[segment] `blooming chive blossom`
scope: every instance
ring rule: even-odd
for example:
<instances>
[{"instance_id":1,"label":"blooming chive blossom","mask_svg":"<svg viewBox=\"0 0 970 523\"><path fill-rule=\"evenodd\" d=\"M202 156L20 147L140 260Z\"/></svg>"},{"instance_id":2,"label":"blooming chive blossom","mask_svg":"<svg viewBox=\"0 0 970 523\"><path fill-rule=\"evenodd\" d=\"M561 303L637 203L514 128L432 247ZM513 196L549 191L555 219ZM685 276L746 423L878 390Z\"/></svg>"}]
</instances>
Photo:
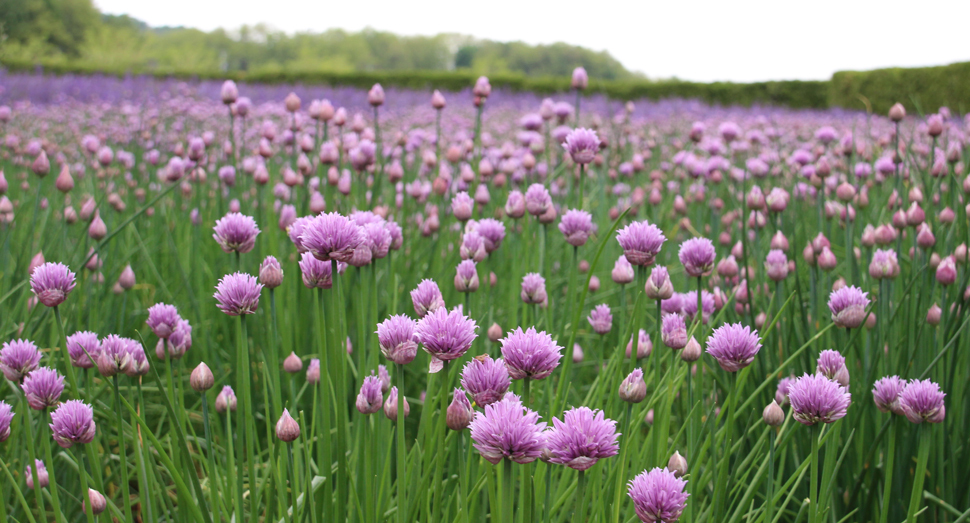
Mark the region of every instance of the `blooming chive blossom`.
<instances>
[{"instance_id":1,"label":"blooming chive blossom","mask_svg":"<svg viewBox=\"0 0 970 523\"><path fill-rule=\"evenodd\" d=\"M666 239L661 230L656 226L645 221L631 223L617 233L617 240L624 252L625 257L633 265L642 266L651 265L661 248Z\"/></svg>"},{"instance_id":2,"label":"blooming chive blossom","mask_svg":"<svg viewBox=\"0 0 970 523\"><path fill-rule=\"evenodd\" d=\"M3 347L0 350L0 370L9 381L16 383L20 383L25 376L37 368L41 357L40 353L34 343L27 340L19 339L3 343Z\"/></svg>"},{"instance_id":3,"label":"blooming chive blossom","mask_svg":"<svg viewBox=\"0 0 970 523\"><path fill-rule=\"evenodd\" d=\"M127 373L130 369L132 362L131 354L128 348L129 339L112 334L105 337L101 342L102 350L96 362L100 374L105 377L112 377L119 373Z\"/></svg>"},{"instance_id":4,"label":"blooming chive blossom","mask_svg":"<svg viewBox=\"0 0 970 523\"><path fill-rule=\"evenodd\" d=\"M524 331L519 327L500 340L501 350L509 375L514 379L542 379L550 375L557 366L562 357L563 347L557 345L550 335L545 332L538 332L533 326Z\"/></svg>"},{"instance_id":5,"label":"blooming chive blossom","mask_svg":"<svg viewBox=\"0 0 970 523\"><path fill-rule=\"evenodd\" d=\"M32 273L30 279L31 289L41 303L49 307L56 307L65 301L67 296L75 287L75 275L65 264L48 262L35 269Z\"/></svg>"},{"instance_id":6,"label":"blooming chive blossom","mask_svg":"<svg viewBox=\"0 0 970 523\"><path fill-rule=\"evenodd\" d=\"M598 460L616 455L619 445L617 440L620 434L616 433L616 422L605 418L601 410L592 410L587 407L577 407L564 412L562 421L553 417L553 427L547 434L547 446L552 456L549 461L582 471L594 466Z\"/></svg>"},{"instance_id":7,"label":"blooming chive blossom","mask_svg":"<svg viewBox=\"0 0 970 523\"><path fill-rule=\"evenodd\" d=\"M364 414L372 414L381 410L383 402L382 385L381 380L377 375L372 375L365 377L359 393L356 400L356 407L358 411Z\"/></svg>"},{"instance_id":8,"label":"blooming chive blossom","mask_svg":"<svg viewBox=\"0 0 970 523\"><path fill-rule=\"evenodd\" d=\"M671 298L674 293L672 285L667 268L662 266L655 266L652 270L645 285L645 293L648 298L655 300L666 300Z\"/></svg>"},{"instance_id":9,"label":"blooming chive blossom","mask_svg":"<svg viewBox=\"0 0 970 523\"><path fill-rule=\"evenodd\" d=\"M545 286L545 279L537 273L528 273L523 277L520 296L523 301L528 304L539 304L544 302L548 299Z\"/></svg>"},{"instance_id":10,"label":"blooming chive blossom","mask_svg":"<svg viewBox=\"0 0 970 523\"><path fill-rule=\"evenodd\" d=\"M258 283L257 279L250 275L237 272L223 277L218 283L214 296L218 302L218 308L228 315L235 316L255 313L263 285Z\"/></svg>"},{"instance_id":11,"label":"blooming chive blossom","mask_svg":"<svg viewBox=\"0 0 970 523\"><path fill-rule=\"evenodd\" d=\"M612 322L612 316L609 305L605 304L599 304L590 313L587 319L594 331L598 334L603 335L607 333L611 330Z\"/></svg>"},{"instance_id":12,"label":"blooming chive blossom","mask_svg":"<svg viewBox=\"0 0 970 523\"><path fill-rule=\"evenodd\" d=\"M39 459L34 461L34 465L37 475L40 488L44 488L49 486L49 474L43 462ZM27 465L25 472L25 476L27 487L33 490L35 486L33 478L34 473L31 465Z\"/></svg>"},{"instance_id":13,"label":"blooming chive blossom","mask_svg":"<svg viewBox=\"0 0 970 523\"><path fill-rule=\"evenodd\" d=\"M691 238L682 243L679 252L679 258L685 269L688 276L693 277L700 277L709 273L713 269L716 253L713 243L708 238Z\"/></svg>"},{"instance_id":14,"label":"blooming chive blossom","mask_svg":"<svg viewBox=\"0 0 970 523\"><path fill-rule=\"evenodd\" d=\"M697 291L690 291L683 294L682 308L681 311L684 316L692 321L696 321L697 307ZM715 299L713 295L705 290L701 290L702 322L707 324L709 319L715 310Z\"/></svg>"},{"instance_id":15,"label":"blooming chive blossom","mask_svg":"<svg viewBox=\"0 0 970 523\"><path fill-rule=\"evenodd\" d=\"M11 433L11 423L14 416L15 415L10 405L3 401L0 401L0 443L1 443L8 439Z\"/></svg>"},{"instance_id":16,"label":"blooming chive blossom","mask_svg":"<svg viewBox=\"0 0 970 523\"><path fill-rule=\"evenodd\" d=\"M416 321L404 315L395 315L377 325L378 340L382 354L389 360L398 364L407 364L415 359L417 348L417 340L415 336Z\"/></svg>"},{"instance_id":17,"label":"blooming chive blossom","mask_svg":"<svg viewBox=\"0 0 970 523\"><path fill-rule=\"evenodd\" d=\"M455 289L461 292L474 292L479 288L480 282L476 267L476 263L472 260L465 259L456 268L456 274L454 280Z\"/></svg>"},{"instance_id":18,"label":"blooming chive blossom","mask_svg":"<svg viewBox=\"0 0 970 523\"><path fill-rule=\"evenodd\" d=\"M324 261L334 260L348 263L352 258L355 250L364 239L359 227L349 219L337 213L328 213L316 216L312 220L305 224L300 239L302 246L319 260Z\"/></svg>"},{"instance_id":19,"label":"blooming chive blossom","mask_svg":"<svg viewBox=\"0 0 970 523\"><path fill-rule=\"evenodd\" d=\"M51 414L52 423L49 425L52 431L52 435L56 443L64 448L69 448L76 444L86 444L93 441L96 431L96 424L94 420L92 407L79 400L69 400L59 405Z\"/></svg>"},{"instance_id":20,"label":"blooming chive blossom","mask_svg":"<svg viewBox=\"0 0 970 523\"><path fill-rule=\"evenodd\" d=\"M791 385L788 395L793 412L793 417L798 421L806 425L813 425L819 422L831 423L844 417L851 402L851 395L845 387L830 379L818 374L805 374L794 381Z\"/></svg>"},{"instance_id":21,"label":"blooming chive blossom","mask_svg":"<svg viewBox=\"0 0 970 523\"><path fill-rule=\"evenodd\" d=\"M868 293L862 291L858 288L854 286L847 286L834 291L830 295L829 301L828 305L832 314L832 321L839 327L850 328L858 328L862 323L866 315L865 309L869 304Z\"/></svg>"},{"instance_id":22,"label":"blooming chive blossom","mask_svg":"<svg viewBox=\"0 0 970 523\"><path fill-rule=\"evenodd\" d=\"M873 253L869 268L869 273L872 278L877 279L894 279L899 273L899 267L895 250L889 249L878 249Z\"/></svg>"},{"instance_id":23,"label":"blooming chive blossom","mask_svg":"<svg viewBox=\"0 0 970 523\"><path fill-rule=\"evenodd\" d=\"M891 413L899 415L904 414L900 404L900 396L906 386L906 382L899 377L894 375L881 378L875 382L872 391L874 403L879 411L886 413Z\"/></svg>"},{"instance_id":24,"label":"blooming chive blossom","mask_svg":"<svg viewBox=\"0 0 970 523\"><path fill-rule=\"evenodd\" d=\"M68 336L66 342L68 352L73 366L81 368L93 368L100 353L101 348L100 341L97 334L89 331L81 331ZM95 358L93 362L91 358Z\"/></svg>"},{"instance_id":25,"label":"blooming chive blossom","mask_svg":"<svg viewBox=\"0 0 970 523\"><path fill-rule=\"evenodd\" d=\"M411 291L412 302L416 313L419 318L423 318L429 313L446 307L440 289L435 281L428 279L424 279L418 284L417 288Z\"/></svg>"},{"instance_id":26,"label":"blooming chive blossom","mask_svg":"<svg viewBox=\"0 0 970 523\"><path fill-rule=\"evenodd\" d=\"M36 410L42 410L56 406L59 398L64 388L64 377L54 370L46 367L41 367L31 372L25 377L21 386L23 390L29 406Z\"/></svg>"},{"instance_id":27,"label":"blooming chive blossom","mask_svg":"<svg viewBox=\"0 0 970 523\"><path fill-rule=\"evenodd\" d=\"M537 217L545 213L552 204L550 195L546 187L539 183L535 183L528 188L525 194L525 206L527 211L531 214Z\"/></svg>"},{"instance_id":28,"label":"blooming chive blossom","mask_svg":"<svg viewBox=\"0 0 970 523\"><path fill-rule=\"evenodd\" d=\"M816 372L836 381L844 387L848 387L850 378L848 370L845 364L845 358L838 352L834 350L824 350L820 355L818 359Z\"/></svg>"},{"instance_id":29,"label":"blooming chive blossom","mask_svg":"<svg viewBox=\"0 0 970 523\"><path fill-rule=\"evenodd\" d=\"M688 338L686 324L684 318L678 314L666 314L662 316L661 333L661 339L664 344L671 349L678 350L684 348L688 342Z\"/></svg>"},{"instance_id":30,"label":"blooming chive blossom","mask_svg":"<svg viewBox=\"0 0 970 523\"><path fill-rule=\"evenodd\" d=\"M628 483L628 494L633 501L636 514L643 523L672 523L677 521L685 508L689 494L684 491L687 481L678 477L672 472L666 469L656 468L649 471L644 471Z\"/></svg>"},{"instance_id":31,"label":"blooming chive blossom","mask_svg":"<svg viewBox=\"0 0 970 523\"><path fill-rule=\"evenodd\" d=\"M505 458L521 464L532 462L539 458L546 445L545 431L546 423L538 421L540 417L537 413L526 408L517 396L509 393L501 400L485 407L483 412L477 412L469 427L474 446L484 458L495 465Z\"/></svg>"},{"instance_id":32,"label":"blooming chive blossom","mask_svg":"<svg viewBox=\"0 0 970 523\"><path fill-rule=\"evenodd\" d=\"M483 239L486 253L490 253L498 249L501 245L506 233L505 225L501 222L492 218L486 218L476 222L475 229Z\"/></svg>"},{"instance_id":33,"label":"blooming chive blossom","mask_svg":"<svg viewBox=\"0 0 970 523\"><path fill-rule=\"evenodd\" d=\"M902 412L910 422L919 424L923 422L940 423L944 421L945 417L944 393L940 390L939 385L928 380L911 380L899 395L899 404Z\"/></svg>"},{"instance_id":34,"label":"blooming chive blossom","mask_svg":"<svg viewBox=\"0 0 970 523\"><path fill-rule=\"evenodd\" d=\"M188 321L180 318L175 329L169 337L165 345L169 358L178 359L182 357L192 345L192 328ZM156 355L160 359L164 359L164 354L159 355L156 348Z\"/></svg>"},{"instance_id":35,"label":"blooming chive blossom","mask_svg":"<svg viewBox=\"0 0 970 523\"><path fill-rule=\"evenodd\" d=\"M624 255L620 255L614 265L611 275L614 282L618 284L623 285L630 283L634 280L635 274L632 266Z\"/></svg>"},{"instance_id":36,"label":"blooming chive blossom","mask_svg":"<svg viewBox=\"0 0 970 523\"><path fill-rule=\"evenodd\" d=\"M332 264L328 261L321 261L308 252L303 252L299 264L303 283L308 288L314 288L329 289L333 286L332 273Z\"/></svg>"},{"instance_id":37,"label":"blooming chive blossom","mask_svg":"<svg viewBox=\"0 0 970 523\"><path fill-rule=\"evenodd\" d=\"M486 354L474 358L467 363L462 372L461 385L470 394L477 405L484 407L502 399L510 386L511 379L505 363L502 359L494 360Z\"/></svg>"},{"instance_id":38,"label":"blooming chive blossom","mask_svg":"<svg viewBox=\"0 0 970 523\"><path fill-rule=\"evenodd\" d=\"M722 369L728 372L736 372L749 365L760 350L761 346L757 331L752 331L749 327L739 324L724 325L714 330L707 344L707 352L717 360Z\"/></svg>"},{"instance_id":39,"label":"blooming chive blossom","mask_svg":"<svg viewBox=\"0 0 970 523\"><path fill-rule=\"evenodd\" d=\"M254 247L256 238L260 231L254 219L239 213L230 213L215 222L213 238L217 241L224 252L229 253L235 252L240 253L250 252Z\"/></svg>"},{"instance_id":40,"label":"blooming chive blossom","mask_svg":"<svg viewBox=\"0 0 970 523\"><path fill-rule=\"evenodd\" d=\"M145 321L159 338L167 339L172 333L181 319L176 308L172 305L162 303L158 303L148 308L148 319Z\"/></svg>"},{"instance_id":41,"label":"blooming chive blossom","mask_svg":"<svg viewBox=\"0 0 970 523\"><path fill-rule=\"evenodd\" d=\"M587 241L593 229L592 216L587 212L582 210L570 209L564 214L558 226L560 231L565 237L567 243L575 247L583 246Z\"/></svg>"},{"instance_id":42,"label":"blooming chive blossom","mask_svg":"<svg viewBox=\"0 0 970 523\"><path fill-rule=\"evenodd\" d=\"M477 327L475 321L463 315L461 311L457 309L450 311L444 308L440 308L430 313L420 320L414 330L415 338L433 358L432 367L438 363L434 360L449 361L461 357L470 347L476 336L475 331Z\"/></svg>"},{"instance_id":43,"label":"blooming chive blossom","mask_svg":"<svg viewBox=\"0 0 970 523\"><path fill-rule=\"evenodd\" d=\"M600 140L595 131L584 128L578 128L571 131L566 137L563 147L569 154L572 159L575 163L583 165L591 163L599 150L600 144Z\"/></svg>"}]
</instances>

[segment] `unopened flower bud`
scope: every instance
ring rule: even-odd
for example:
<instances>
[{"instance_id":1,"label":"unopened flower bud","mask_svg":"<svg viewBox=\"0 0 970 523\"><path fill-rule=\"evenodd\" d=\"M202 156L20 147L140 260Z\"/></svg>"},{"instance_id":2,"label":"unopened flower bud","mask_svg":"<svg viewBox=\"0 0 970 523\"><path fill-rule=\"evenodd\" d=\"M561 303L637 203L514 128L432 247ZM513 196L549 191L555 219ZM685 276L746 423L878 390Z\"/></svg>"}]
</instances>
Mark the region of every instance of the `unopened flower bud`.
<instances>
[{"instance_id":1,"label":"unopened flower bud","mask_svg":"<svg viewBox=\"0 0 970 523\"><path fill-rule=\"evenodd\" d=\"M190 376L190 385L193 390L197 392L205 392L214 386L214 378L213 374L207 365L202 361L192 372Z\"/></svg>"}]
</instances>

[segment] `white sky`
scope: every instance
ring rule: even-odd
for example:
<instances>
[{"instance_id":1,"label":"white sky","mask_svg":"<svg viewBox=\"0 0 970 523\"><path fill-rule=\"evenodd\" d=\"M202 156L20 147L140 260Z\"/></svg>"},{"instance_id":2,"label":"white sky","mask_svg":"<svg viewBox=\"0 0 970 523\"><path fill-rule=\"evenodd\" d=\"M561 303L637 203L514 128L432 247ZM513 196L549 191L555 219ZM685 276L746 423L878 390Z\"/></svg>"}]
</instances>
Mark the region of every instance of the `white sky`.
<instances>
[{"instance_id":1,"label":"white sky","mask_svg":"<svg viewBox=\"0 0 970 523\"><path fill-rule=\"evenodd\" d=\"M882 67L938 65L970 59L970 39L960 23L970 18L970 0L587 0L561 0L554 2L531 0L363 0L94 0L102 12L131 15L153 26L180 25L207 30L265 23L286 32L315 31L337 28L354 31L369 27L406 35L432 35L447 31L500 41L522 40L530 44L564 42L609 52L629 69L657 78L677 77L697 81L753 81L777 79L827 79L835 70L862 70Z\"/></svg>"}]
</instances>

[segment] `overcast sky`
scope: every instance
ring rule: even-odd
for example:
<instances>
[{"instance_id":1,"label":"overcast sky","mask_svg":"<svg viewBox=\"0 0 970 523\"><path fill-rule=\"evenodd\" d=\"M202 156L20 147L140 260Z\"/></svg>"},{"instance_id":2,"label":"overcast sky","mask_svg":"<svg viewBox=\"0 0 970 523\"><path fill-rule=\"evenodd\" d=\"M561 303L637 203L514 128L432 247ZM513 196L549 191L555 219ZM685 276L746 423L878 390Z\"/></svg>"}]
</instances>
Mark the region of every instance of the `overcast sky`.
<instances>
[{"instance_id":1,"label":"overcast sky","mask_svg":"<svg viewBox=\"0 0 970 523\"><path fill-rule=\"evenodd\" d=\"M776 79L827 79L835 70L860 70L893 66L925 66L970 60L970 38L961 26L970 16L970 0L735 0L597 0L583 1L493 0L473 2L458 0L377 0L355 1L309 0L93 0L103 12L133 16L153 26L180 25L207 30L265 23L286 32L315 31L337 28L354 31L369 27L405 35L432 35L448 31L501 41L521 40L533 44L563 42L609 52L629 69L642 72L652 78L676 77L698 81L754 81Z\"/></svg>"}]
</instances>

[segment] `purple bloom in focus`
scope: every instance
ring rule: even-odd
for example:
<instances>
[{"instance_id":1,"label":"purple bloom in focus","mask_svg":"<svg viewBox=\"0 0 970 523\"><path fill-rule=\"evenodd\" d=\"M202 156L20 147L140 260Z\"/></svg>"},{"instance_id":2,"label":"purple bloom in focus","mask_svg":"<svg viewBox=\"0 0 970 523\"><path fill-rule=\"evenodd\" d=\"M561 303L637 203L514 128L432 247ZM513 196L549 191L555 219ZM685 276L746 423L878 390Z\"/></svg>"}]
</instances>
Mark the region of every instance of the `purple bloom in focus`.
<instances>
[{"instance_id":1,"label":"purple bloom in focus","mask_svg":"<svg viewBox=\"0 0 970 523\"><path fill-rule=\"evenodd\" d=\"M431 356L435 360L448 361L461 357L470 347L476 336L475 331L477 327L475 321L463 315L459 309L449 311L442 307L428 314L420 320L415 328L415 338ZM431 366L435 366L435 362L433 361Z\"/></svg>"},{"instance_id":2,"label":"purple bloom in focus","mask_svg":"<svg viewBox=\"0 0 970 523\"><path fill-rule=\"evenodd\" d=\"M99 373L105 377L112 377L119 373L127 373L131 370L132 361L131 354L129 350L129 344L132 340L118 336L114 334L110 334L101 341L101 352L96 361Z\"/></svg>"},{"instance_id":3,"label":"purple bloom in focus","mask_svg":"<svg viewBox=\"0 0 970 523\"><path fill-rule=\"evenodd\" d=\"M616 422L605 418L601 410L592 410L587 407L577 407L564 412L562 421L556 418L553 419L553 427L547 434L547 446L552 456L550 461L581 471L589 469L600 459L616 455L618 450Z\"/></svg>"},{"instance_id":4,"label":"purple bloom in focus","mask_svg":"<svg viewBox=\"0 0 970 523\"><path fill-rule=\"evenodd\" d=\"M645 293L648 298L655 300L668 300L673 296L674 292L667 268L663 266L655 266L652 270L645 285Z\"/></svg>"},{"instance_id":5,"label":"purple bloom in focus","mask_svg":"<svg viewBox=\"0 0 970 523\"><path fill-rule=\"evenodd\" d=\"M59 405L51 414L52 423L49 425L52 431L52 435L56 443L63 448L69 448L76 444L86 444L93 441L96 431L96 424L94 420L92 407L79 400L69 400Z\"/></svg>"},{"instance_id":6,"label":"purple bloom in focus","mask_svg":"<svg viewBox=\"0 0 970 523\"><path fill-rule=\"evenodd\" d=\"M637 516L643 523L672 523L677 521L685 508L689 494L683 491L687 482L667 469L655 468L649 471L644 471L628 483L628 494L634 503Z\"/></svg>"},{"instance_id":7,"label":"purple bloom in focus","mask_svg":"<svg viewBox=\"0 0 970 523\"><path fill-rule=\"evenodd\" d=\"M866 314L865 308L869 305L868 293L862 291L858 287L852 286L847 286L834 291L830 295L829 301L828 305L832 314L832 321L839 327L850 328L858 328L862 323L865 318Z\"/></svg>"},{"instance_id":8,"label":"purple bloom in focus","mask_svg":"<svg viewBox=\"0 0 970 523\"><path fill-rule=\"evenodd\" d=\"M36 410L43 410L57 405L60 396L64 388L64 377L54 370L46 367L41 367L31 372L25 377L21 386L23 390L29 406Z\"/></svg>"},{"instance_id":9,"label":"purple bloom in focus","mask_svg":"<svg viewBox=\"0 0 970 523\"><path fill-rule=\"evenodd\" d=\"M9 342L4 342L1 350L0 348L0 369L7 379L15 383L20 383L25 376L37 368L41 356L36 346L33 342L21 339L17 339Z\"/></svg>"},{"instance_id":10,"label":"purple bloom in focus","mask_svg":"<svg viewBox=\"0 0 970 523\"><path fill-rule=\"evenodd\" d=\"M679 252L679 258L685 269L688 276L693 277L700 277L709 273L713 269L716 253L713 243L708 238L691 238L681 244Z\"/></svg>"},{"instance_id":11,"label":"purple bloom in focus","mask_svg":"<svg viewBox=\"0 0 970 523\"><path fill-rule=\"evenodd\" d=\"M594 331L598 334L603 335L607 334L610 330L612 325L612 317L609 305L605 304L600 304L593 309L587 318Z\"/></svg>"},{"instance_id":12,"label":"purple bloom in focus","mask_svg":"<svg viewBox=\"0 0 970 523\"><path fill-rule=\"evenodd\" d=\"M372 414L381 410L383 403L382 383L379 377L373 374L365 377L359 393L356 400L356 407L358 411L364 414Z\"/></svg>"},{"instance_id":13,"label":"purple bloom in focus","mask_svg":"<svg viewBox=\"0 0 970 523\"><path fill-rule=\"evenodd\" d=\"M175 329L180 319L181 319L175 306L162 303L158 303L148 308L148 319L145 321L159 338L167 339Z\"/></svg>"},{"instance_id":14,"label":"purple bloom in focus","mask_svg":"<svg viewBox=\"0 0 970 523\"><path fill-rule=\"evenodd\" d=\"M664 314L662 318L661 333L661 339L664 344L671 349L678 350L683 348L688 344L688 339L685 320L680 314Z\"/></svg>"},{"instance_id":15,"label":"purple bloom in focus","mask_svg":"<svg viewBox=\"0 0 970 523\"><path fill-rule=\"evenodd\" d=\"M563 147L570 155L574 162L582 165L591 163L599 150L600 144L600 140L594 130L583 128L578 128L571 131L566 137Z\"/></svg>"},{"instance_id":16,"label":"purple bloom in focus","mask_svg":"<svg viewBox=\"0 0 970 523\"><path fill-rule=\"evenodd\" d=\"M64 302L67 296L75 288L75 275L65 264L48 262L33 270L30 279L30 284L33 292L41 303L49 307L55 307Z\"/></svg>"},{"instance_id":17,"label":"purple bloom in focus","mask_svg":"<svg viewBox=\"0 0 970 523\"><path fill-rule=\"evenodd\" d=\"M557 345L550 335L545 332L537 332L533 326L524 331L518 327L500 341L502 354L505 360L505 364L512 379L542 379L550 375L557 366L562 357L563 347Z\"/></svg>"},{"instance_id":18,"label":"purple bloom in focus","mask_svg":"<svg viewBox=\"0 0 970 523\"><path fill-rule=\"evenodd\" d=\"M68 336L66 342L68 353L71 359L73 366L81 368L93 368L101 350L100 341L97 334L89 331L81 331ZM93 362L91 358L95 358Z\"/></svg>"},{"instance_id":19,"label":"purple bloom in focus","mask_svg":"<svg viewBox=\"0 0 970 523\"><path fill-rule=\"evenodd\" d=\"M824 350L820 355L818 359L816 373L823 375L828 378L838 382L841 386L848 387L850 379L849 373L845 363L845 358L838 352L834 350Z\"/></svg>"},{"instance_id":20,"label":"purple bloom in focus","mask_svg":"<svg viewBox=\"0 0 970 523\"><path fill-rule=\"evenodd\" d=\"M528 188L525 194L525 202L526 210L531 214L538 217L545 213L552 204L551 197L546 187L538 183L534 183Z\"/></svg>"},{"instance_id":21,"label":"purple bloom in focus","mask_svg":"<svg viewBox=\"0 0 970 523\"><path fill-rule=\"evenodd\" d=\"M0 401L0 443L4 442L5 440L9 438L11 432L10 427L14 414L11 406L4 401Z\"/></svg>"},{"instance_id":22,"label":"purple bloom in focus","mask_svg":"<svg viewBox=\"0 0 970 523\"><path fill-rule=\"evenodd\" d=\"M524 303L531 304L540 304L546 302L548 298L546 291L544 278L537 273L528 273L523 277L520 296Z\"/></svg>"},{"instance_id":23,"label":"purple bloom in focus","mask_svg":"<svg viewBox=\"0 0 970 523\"><path fill-rule=\"evenodd\" d=\"M419 318L425 317L426 315L439 309L443 309L445 305L441 292L436 282L430 279L424 279L418 284L417 288L411 291L412 302L416 313Z\"/></svg>"},{"instance_id":24,"label":"purple bloom in focus","mask_svg":"<svg viewBox=\"0 0 970 523\"><path fill-rule=\"evenodd\" d=\"M417 349L417 341L414 334L417 323L412 319L404 315L394 315L377 325L377 335L382 354L389 360L400 365L410 363L415 358Z\"/></svg>"},{"instance_id":25,"label":"purple bloom in focus","mask_svg":"<svg viewBox=\"0 0 970 523\"><path fill-rule=\"evenodd\" d=\"M316 216L310 222L305 224L300 240L303 247L321 261L335 260L345 262L349 262L353 256L355 250L364 239L359 227L349 219L337 213L328 213Z\"/></svg>"},{"instance_id":26,"label":"purple bloom in focus","mask_svg":"<svg viewBox=\"0 0 970 523\"><path fill-rule=\"evenodd\" d=\"M238 272L222 277L216 287L216 292L213 296L217 299L220 310L229 315L235 316L255 313L263 285L258 283L256 278L247 274Z\"/></svg>"},{"instance_id":27,"label":"purple bloom in focus","mask_svg":"<svg viewBox=\"0 0 970 523\"><path fill-rule=\"evenodd\" d=\"M499 463L504 457L521 464L529 463L539 458L545 446L545 423L539 421L539 415L523 406L519 398L510 392L502 400L485 407L483 413L477 413L469 427L474 446L486 460L493 464Z\"/></svg>"},{"instance_id":28,"label":"purple bloom in focus","mask_svg":"<svg viewBox=\"0 0 970 523\"><path fill-rule=\"evenodd\" d=\"M461 385L470 394L477 405L484 407L502 399L510 387L511 381L510 374L506 367L506 363L502 359L494 360L486 354L474 358L468 362L462 371Z\"/></svg>"},{"instance_id":29,"label":"purple bloom in focus","mask_svg":"<svg viewBox=\"0 0 970 523\"><path fill-rule=\"evenodd\" d=\"M239 213L230 213L216 221L213 237L219 244L225 253L235 252L240 253L247 253L254 248L256 236L261 232L253 218Z\"/></svg>"},{"instance_id":30,"label":"purple bloom in focus","mask_svg":"<svg viewBox=\"0 0 970 523\"><path fill-rule=\"evenodd\" d=\"M460 292L474 292L479 288L480 282L477 271L475 261L468 259L464 259L456 268L456 274L454 280L455 288Z\"/></svg>"},{"instance_id":31,"label":"purple bloom in focus","mask_svg":"<svg viewBox=\"0 0 970 523\"><path fill-rule=\"evenodd\" d=\"M793 410L793 415L796 420L806 425L813 425L819 422L831 423L844 417L851 402L851 395L846 388L824 376L816 374L805 374L794 381L791 385L788 396Z\"/></svg>"},{"instance_id":32,"label":"purple bloom in focus","mask_svg":"<svg viewBox=\"0 0 970 523\"><path fill-rule=\"evenodd\" d=\"M593 229L592 216L587 212L582 210L570 209L564 213L558 226L560 231L565 237L567 243L575 247L581 246L585 244Z\"/></svg>"},{"instance_id":33,"label":"purple bloom in focus","mask_svg":"<svg viewBox=\"0 0 970 523\"><path fill-rule=\"evenodd\" d=\"M714 330L707 344L707 352L717 360L722 369L728 372L736 372L749 365L760 350L761 346L757 331L753 331L747 326L739 324L723 325Z\"/></svg>"},{"instance_id":34,"label":"purple bloom in focus","mask_svg":"<svg viewBox=\"0 0 970 523\"><path fill-rule=\"evenodd\" d=\"M905 415L900 404L900 396L906 386L906 382L899 377L894 375L881 378L875 382L872 392L874 402L878 410L885 413L891 413L899 415Z\"/></svg>"},{"instance_id":35,"label":"purple bloom in focus","mask_svg":"<svg viewBox=\"0 0 970 523\"><path fill-rule=\"evenodd\" d=\"M937 423L943 422L945 417L944 393L940 390L939 385L928 380L911 380L905 387L899 397L900 408L908 420L917 424L922 422Z\"/></svg>"},{"instance_id":36,"label":"purple bloom in focus","mask_svg":"<svg viewBox=\"0 0 970 523\"><path fill-rule=\"evenodd\" d=\"M617 233L617 240L623 250L628 261L633 265L642 266L651 265L666 239L661 230L656 226L645 221L630 223Z\"/></svg>"},{"instance_id":37,"label":"purple bloom in focus","mask_svg":"<svg viewBox=\"0 0 970 523\"><path fill-rule=\"evenodd\" d=\"M308 252L304 252L299 263L302 275L302 280L305 286L311 289L315 288L330 289L333 283L332 276L332 264L328 261L321 261Z\"/></svg>"},{"instance_id":38,"label":"purple bloom in focus","mask_svg":"<svg viewBox=\"0 0 970 523\"><path fill-rule=\"evenodd\" d=\"M178 359L182 357L192 345L192 338L191 336L192 328L188 321L180 318L174 330L167 340L166 344L168 356L174 359ZM165 354L159 354L156 348L156 356L160 359L164 359Z\"/></svg>"}]
</instances>

